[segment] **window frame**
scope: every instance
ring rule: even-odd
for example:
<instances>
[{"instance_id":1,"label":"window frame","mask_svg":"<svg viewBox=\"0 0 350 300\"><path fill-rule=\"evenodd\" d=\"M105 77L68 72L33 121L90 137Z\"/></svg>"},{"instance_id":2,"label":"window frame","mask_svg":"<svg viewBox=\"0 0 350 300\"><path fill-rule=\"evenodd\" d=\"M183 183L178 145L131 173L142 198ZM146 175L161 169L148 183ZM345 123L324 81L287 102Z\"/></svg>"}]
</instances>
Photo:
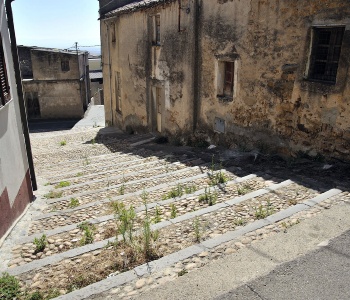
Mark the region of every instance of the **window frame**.
<instances>
[{"instance_id":1,"label":"window frame","mask_svg":"<svg viewBox=\"0 0 350 300\"><path fill-rule=\"evenodd\" d=\"M12 99L10 89L6 64L6 61L4 53L2 38L1 34L0 36L0 108L6 105ZM5 86L5 90L4 92L4 88Z\"/></svg>"},{"instance_id":2,"label":"window frame","mask_svg":"<svg viewBox=\"0 0 350 300\"><path fill-rule=\"evenodd\" d=\"M66 72L70 71L70 63L69 59L61 59L61 70L62 72Z\"/></svg>"},{"instance_id":3,"label":"window frame","mask_svg":"<svg viewBox=\"0 0 350 300\"><path fill-rule=\"evenodd\" d=\"M231 101L236 97L236 91L237 61L236 59L217 59L217 65L216 84L217 98L222 100ZM228 77L231 77L228 83ZM229 93L226 92L229 90ZM228 88L226 87L231 86Z\"/></svg>"},{"instance_id":4,"label":"window frame","mask_svg":"<svg viewBox=\"0 0 350 300\"><path fill-rule=\"evenodd\" d=\"M152 45L155 46L160 46L161 44L161 21L160 14L156 14L151 16L152 18L153 34L152 41Z\"/></svg>"},{"instance_id":5,"label":"window frame","mask_svg":"<svg viewBox=\"0 0 350 300\"><path fill-rule=\"evenodd\" d=\"M308 70L308 74L307 78L309 81L332 85L336 84L338 75L339 67L339 63L342 53L343 43L345 30L345 26L338 25L340 26L312 26L312 34L310 54ZM326 32L330 32L329 42L325 44L320 44L321 34ZM323 75L318 72L316 74L317 66L321 67L320 66L325 63ZM322 59L317 57L318 55L322 56L322 49L327 49L328 49L326 54L326 58ZM335 60L334 57L336 48L339 48L337 56L339 56ZM337 43L338 34L340 34L340 43ZM337 69L332 71L336 74L330 74L335 65Z\"/></svg>"}]
</instances>

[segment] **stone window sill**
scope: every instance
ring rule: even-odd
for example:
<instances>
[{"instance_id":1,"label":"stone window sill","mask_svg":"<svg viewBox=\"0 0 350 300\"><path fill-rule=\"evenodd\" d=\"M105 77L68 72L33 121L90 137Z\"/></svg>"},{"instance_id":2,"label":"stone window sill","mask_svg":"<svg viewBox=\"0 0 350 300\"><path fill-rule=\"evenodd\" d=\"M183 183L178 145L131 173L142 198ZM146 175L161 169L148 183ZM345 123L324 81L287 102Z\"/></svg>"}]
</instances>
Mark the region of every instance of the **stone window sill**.
<instances>
[{"instance_id":1,"label":"stone window sill","mask_svg":"<svg viewBox=\"0 0 350 300\"><path fill-rule=\"evenodd\" d=\"M221 102L225 102L223 103L229 102L233 102L233 97L231 96L221 95L217 95L217 99Z\"/></svg>"}]
</instances>

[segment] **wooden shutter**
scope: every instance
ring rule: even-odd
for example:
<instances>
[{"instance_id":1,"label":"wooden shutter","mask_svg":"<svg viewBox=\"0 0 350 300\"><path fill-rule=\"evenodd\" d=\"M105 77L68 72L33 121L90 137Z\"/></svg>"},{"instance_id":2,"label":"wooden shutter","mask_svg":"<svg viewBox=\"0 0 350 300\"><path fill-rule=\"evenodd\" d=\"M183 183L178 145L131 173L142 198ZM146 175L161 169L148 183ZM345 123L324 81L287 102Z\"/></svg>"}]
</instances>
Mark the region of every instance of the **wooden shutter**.
<instances>
[{"instance_id":1,"label":"wooden shutter","mask_svg":"<svg viewBox=\"0 0 350 300\"><path fill-rule=\"evenodd\" d=\"M8 83L7 72L5 62L4 52L3 49L1 37L0 38L0 101L0 107L6 104L11 98L10 92L10 88Z\"/></svg>"},{"instance_id":2,"label":"wooden shutter","mask_svg":"<svg viewBox=\"0 0 350 300\"><path fill-rule=\"evenodd\" d=\"M225 62L225 66L224 85L224 95L227 96L231 97L233 96L233 92L234 74L234 62Z\"/></svg>"}]
</instances>

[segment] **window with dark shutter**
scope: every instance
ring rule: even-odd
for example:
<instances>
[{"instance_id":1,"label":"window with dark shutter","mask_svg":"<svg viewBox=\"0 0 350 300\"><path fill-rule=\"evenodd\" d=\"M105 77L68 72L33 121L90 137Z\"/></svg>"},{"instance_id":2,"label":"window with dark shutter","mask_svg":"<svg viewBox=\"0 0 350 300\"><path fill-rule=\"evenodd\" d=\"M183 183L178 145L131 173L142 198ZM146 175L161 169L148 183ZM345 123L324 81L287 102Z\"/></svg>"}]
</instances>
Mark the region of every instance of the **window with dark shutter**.
<instances>
[{"instance_id":1,"label":"window with dark shutter","mask_svg":"<svg viewBox=\"0 0 350 300\"><path fill-rule=\"evenodd\" d=\"M11 98L10 92L10 88L8 83L7 72L6 67L4 54L1 36L0 37L0 107L5 105Z\"/></svg>"},{"instance_id":2,"label":"window with dark shutter","mask_svg":"<svg viewBox=\"0 0 350 300\"><path fill-rule=\"evenodd\" d=\"M224 85L224 90L223 88L224 93L223 93L225 96L232 97L233 95L234 74L234 62L225 62L225 66Z\"/></svg>"},{"instance_id":3,"label":"window with dark shutter","mask_svg":"<svg viewBox=\"0 0 350 300\"><path fill-rule=\"evenodd\" d=\"M321 81L326 83L335 84L337 75L338 67L340 56L342 43L344 32L344 27L332 27L330 28L314 28L314 37L311 54L310 68L309 75L309 79L317 81Z\"/></svg>"},{"instance_id":4,"label":"window with dark shutter","mask_svg":"<svg viewBox=\"0 0 350 300\"><path fill-rule=\"evenodd\" d=\"M155 18L155 31L156 29L155 37L155 41L157 45L160 45L160 15L157 15Z\"/></svg>"},{"instance_id":5,"label":"window with dark shutter","mask_svg":"<svg viewBox=\"0 0 350 300\"><path fill-rule=\"evenodd\" d=\"M63 59L65 60L61 60L61 70L64 72L66 72L70 70L69 60Z\"/></svg>"}]
</instances>

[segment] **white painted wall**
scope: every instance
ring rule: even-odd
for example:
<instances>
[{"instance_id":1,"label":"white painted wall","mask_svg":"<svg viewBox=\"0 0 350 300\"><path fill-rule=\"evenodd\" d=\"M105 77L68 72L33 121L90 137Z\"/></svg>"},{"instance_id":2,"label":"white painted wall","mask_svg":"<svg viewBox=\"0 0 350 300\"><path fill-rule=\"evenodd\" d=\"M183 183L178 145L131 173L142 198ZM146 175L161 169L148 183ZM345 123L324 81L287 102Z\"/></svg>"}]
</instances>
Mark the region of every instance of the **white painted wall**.
<instances>
[{"instance_id":1,"label":"white painted wall","mask_svg":"<svg viewBox=\"0 0 350 300\"><path fill-rule=\"evenodd\" d=\"M7 187L9 198L12 206L14 200L25 177L25 175L28 169L28 163L25 150L25 146L20 115L13 62L11 51L10 42L5 11L3 1L0 2L0 29L8 75L11 95L11 101L7 103L4 107L0 108L0 196L6 187Z\"/></svg>"}]
</instances>

